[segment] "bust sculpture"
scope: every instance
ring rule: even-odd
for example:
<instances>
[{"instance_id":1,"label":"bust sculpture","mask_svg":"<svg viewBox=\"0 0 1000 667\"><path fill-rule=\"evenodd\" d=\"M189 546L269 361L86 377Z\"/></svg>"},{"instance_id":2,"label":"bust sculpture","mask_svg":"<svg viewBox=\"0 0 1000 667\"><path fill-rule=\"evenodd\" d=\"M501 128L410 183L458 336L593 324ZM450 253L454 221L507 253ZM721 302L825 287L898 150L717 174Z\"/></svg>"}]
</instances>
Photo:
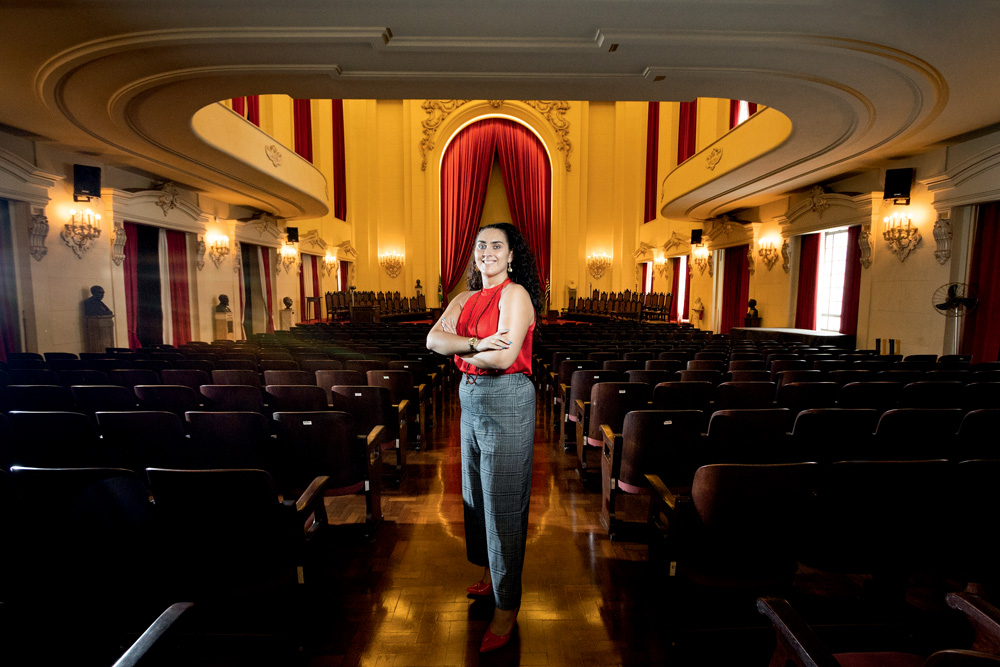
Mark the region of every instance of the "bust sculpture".
<instances>
[{"instance_id":1,"label":"bust sculpture","mask_svg":"<svg viewBox=\"0 0 1000 667\"><path fill-rule=\"evenodd\" d=\"M754 318L759 318L759 314L756 307L757 303L755 299L750 299L748 303L748 309L747 316Z\"/></svg>"},{"instance_id":2,"label":"bust sculpture","mask_svg":"<svg viewBox=\"0 0 1000 667\"><path fill-rule=\"evenodd\" d=\"M105 290L100 285L95 285L90 288L91 296L83 301L84 315L88 317L113 316L113 312L103 302L103 298L105 294Z\"/></svg>"},{"instance_id":3,"label":"bust sculpture","mask_svg":"<svg viewBox=\"0 0 1000 667\"><path fill-rule=\"evenodd\" d=\"M227 313L232 311L229 307L229 297L225 294L220 294L218 298L219 298L219 303L216 307L215 312L220 313Z\"/></svg>"},{"instance_id":4,"label":"bust sculpture","mask_svg":"<svg viewBox=\"0 0 1000 667\"><path fill-rule=\"evenodd\" d=\"M291 310L293 304L293 300L289 297L287 296L283 298L282 302L285 306L285 310Z\"/></svg>"}]
</instances>

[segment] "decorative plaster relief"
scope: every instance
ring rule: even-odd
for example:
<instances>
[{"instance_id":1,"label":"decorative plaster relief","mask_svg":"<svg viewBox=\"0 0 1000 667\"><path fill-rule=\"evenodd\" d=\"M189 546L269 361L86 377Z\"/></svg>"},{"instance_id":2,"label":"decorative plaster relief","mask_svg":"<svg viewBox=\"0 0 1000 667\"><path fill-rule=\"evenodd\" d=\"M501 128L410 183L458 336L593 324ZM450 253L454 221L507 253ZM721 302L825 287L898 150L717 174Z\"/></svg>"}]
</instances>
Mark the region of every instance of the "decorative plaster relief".
<instances>
[{"instance_id":1,"label":"decorative plaster relief","mask_svg":"<svg viewBox=\"0 0 1000 667\"><path fill-rule=\"evenodd\" d=\"M714 170L722 159L723 153L721 148L716 147L710 151L706 158L706 167L713 172Z\"/></svg>"},{"instance_id":2,"label":"decorative plaster relief","mask_svg":"<svg viewBox=\"0 0 1000 667\"><path fill-rule=\"evenodd\" d=\"M43 257L47 254L47 248L45 243L49 229L49 223L43 211L33 214L28 224L29 240L29 254L37 261L41 261Z\"/></svg>"},{"instance_id":3,"label":"decorative plaster relief","mask_svg":"<svg viewBox=\"0 0 1000 667\"><path fill-rule=\"evenodd\" d=\"M116 266L121 266L125 258L124 248L127 237L123 223L115 222L112 229L112 260Z\"/></svg>"},{"instance_id":4,"label":"decorative plaster relief","mask_svg":"<svg viewBox=\"0 0 1000 667\"><path fill-rule=\"evenodd\" d=\"M155 204L163 210L164 217L178 205L179 193L177 186L171 182L166 182L159 187L160 193L158 200Z\"/></svg>"},{"instance_id":5,"label":"decorative plaster relief","mask_svg":"<svg viewBox=\"0 0 1000 667\"><path fill-rule=\"evenodd\" d=\"M276 145L272 144L264 147L265 154L274 167L279 167L282 162L283 155L278 149Z\"/></svg>"},{"instance_id":6,"label":"decorative plaster relief","mask_svg":"<svg viewBox=\"0 0 1000 667\"><path fill-rule=\"evenodd\" d=\"M790 273L790 245L788 239L784 239L781 247L782 265L782 269L786 274Z\"/></svg>"},{"instance_id":7,"label":"decorative plaster relief","mask_svg":"<svg viewBox=\"0 0 1000 667\"><path fill-rule=\"evenodd\" d=\"M204 236L197 236L196 259L196 265L198 270L200 271L204 268L205 262L205 257L207 249Z\"/></svg>"},{"instance_id":8,"label":"decorative plaster relief","mask_svg":"<svg viewBox=\"0 0 1000 667\"><path fill-rule=\"evenodd\" d=\"M939 264L943 265L951 258L951 243L953 235L952 223L950 218L939 217L936 221L933 228L933 234L936 244L937 249L934 251L934 255Z\"/></svg>"},{"instance_id":9,"label":"decorative plaster relief","mask_svg":"<svg viewBox=\"0 0 1000 667\"><path fill-rule=\"evenodd\" d=\"M863 225L859 235L858 241L860 252L860 263L864 269L869 269L872 264L871 253L872 255L871 234L871 224Z\"/></svg>"},{"instance_id":10,"label":"decorative plaster relief","mask_svg":"<svg viewBox=\"0 0 1000 667\"><path fill-rule=\"evenodd\" d=\"M423 137L420 142L419 149L422 157L421 170L426 172L429 153L434 149L436 132L449 115L471 100L425 100L421 106L427 113L427 117L421 122ZM570 155L572 151L572 144L569 138L569 122L564 118L570 106L568 101L522 100L520 101L539 112L549 123L559 139L556 149L564 153L566 171L571 171ZM506 100L488 100L489 107L496 109L502 107Z\"/></svg>"}]
</instances>

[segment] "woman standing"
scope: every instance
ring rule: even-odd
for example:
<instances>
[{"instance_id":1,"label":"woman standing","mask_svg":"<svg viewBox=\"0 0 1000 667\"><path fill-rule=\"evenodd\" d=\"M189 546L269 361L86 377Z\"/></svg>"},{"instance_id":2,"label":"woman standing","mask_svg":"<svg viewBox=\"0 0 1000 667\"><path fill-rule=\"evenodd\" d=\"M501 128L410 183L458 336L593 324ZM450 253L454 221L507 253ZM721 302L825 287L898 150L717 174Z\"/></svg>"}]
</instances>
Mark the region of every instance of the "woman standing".
<instances>
[{"instance_id":1,"label":"woman standing","mask_svg":"<svg viewBox=\"0 0 1000 667\"><path fill-rule=\"evenodd\" d=\"M481 580L467 589L472 595L493 596L496 604L494 616L481 645L481 653L498 649L510 640L521 598L521 579L528 522L535 410L535 389L530 379L532 335L540 302L540 292L535 261L522 235L510 223L498 223L481 228L475 245L474 262L466 291L453 300L427 337L428 348L440 354L455 356L455 363L464 375L460 386L463 495L468 560L485 568Z\"/></svg>"}]
</instances>

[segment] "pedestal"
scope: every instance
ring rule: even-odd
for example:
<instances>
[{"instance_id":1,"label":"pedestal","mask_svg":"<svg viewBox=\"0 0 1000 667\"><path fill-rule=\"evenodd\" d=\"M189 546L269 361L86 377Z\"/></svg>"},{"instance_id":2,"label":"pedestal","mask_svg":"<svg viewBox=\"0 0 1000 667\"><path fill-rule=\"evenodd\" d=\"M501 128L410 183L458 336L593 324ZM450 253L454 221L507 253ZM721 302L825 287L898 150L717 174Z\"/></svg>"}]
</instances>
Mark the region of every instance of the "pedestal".
<instances>
[{"instance_id":1,"label":"pedestal","mask_svg":"<svg viewBox=\"0 0 1000 667\"><path fill-rule=\"evenodd\" d=\"M214 317L214 340L235 340L233 312L215 312Z\"/></svg>"},{"instance_id":2,"label":"pedestal","mask_svg":"<svg viewBox=\"0 0 1000 667\"><path fill-rule=\"evenodd\" d=\"M293 311L289 309L279 311L279 329L283 331L290 331L292 326L292 319Z\"/></svg>"},{"instance_id":3,"label":"pedestal","mask_svg":"<svg viewBox=\"0 0 1000 667\"><path fill-rule=\"evenodd\" d=\"M760 323L761 321L759 317L754 317L750 315L746 315L744 319L744 327L760 327Z\"/></svg>"},{"instance_id":4,"label":"pedestal","mask_svg":"<svg viewBox=\"0 0 1000 667\"><path fill-rule=\"evenodd\" d=\"M115 347L114 342L114 319L113 315L100 315L98 316L84 316L86 347L86 351L92 353L105 353L107 348Z\"/></svg>"}]
</instances>

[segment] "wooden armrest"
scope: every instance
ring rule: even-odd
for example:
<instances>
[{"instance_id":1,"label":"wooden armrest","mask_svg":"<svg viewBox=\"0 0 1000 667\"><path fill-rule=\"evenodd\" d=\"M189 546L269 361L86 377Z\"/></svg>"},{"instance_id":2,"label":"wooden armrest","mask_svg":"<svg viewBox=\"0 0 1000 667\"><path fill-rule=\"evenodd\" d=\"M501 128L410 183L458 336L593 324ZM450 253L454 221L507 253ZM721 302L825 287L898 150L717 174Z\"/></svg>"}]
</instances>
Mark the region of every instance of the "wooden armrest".
<instances>
[{"instance_id":1,"label":"wooden armrest","mask_svg":"<svg viewBox=\"0 0 1000 667\"><path fill-rule=\"evenodd\" d=\"M310 509L318 501L321 505L323 501L323 494L329 481L329 476L317 476L309 485L306 489L295 502L295 509L298 514Z\"/></svg>"},{"instance_id":2,"label":"wooden armrest","mask_svg":"<svg viewBox=\"0 0 1000 667\"><path fill-rule=\"evenodd\" d=\"M946 597L947 604L952 608L964 613L974 631L973 650L1000 655L1000 609L980 597L967 593L949 593Z\"/></svg>"},{"instance_id":3,"label":"wooden armrest","mask_svg":"<svg viewBox=\"0 0 1000 667\"><path fill-rule=\"evenodd\" d=\"M811 627L809 627L786 601L780 598L764 597L757 600L757 607L759 612L769 618L776 631L777 641L775 656L780 656L778 661L772 660L771 664L786 664L787 660L800 667L839 667L839 663L822 643Z\"/></svg>"},{"instance_id":4,"label":"wooden armrest","mask_svg":"<svg viewBox=\"0 0 1000 667\"><path fill-rule=\"evenodd\" d=\"M398 411L400 416L405 416L407 412L409 403L409 399L402 399L398 405Z\"/></svg>"},{"instance_id":5,"label":"wooden armrest","mask_svg":"<svg viewBox=\"0 0 1000 667\"><path fill-rule=\"evenodd\" d=\"M600 427L604 443L603 448L603 455L610 461L614 461L616 452L620 455L622 443L622 435L614 433L609 425L603 423Z\"/></svg>"},{"instance_id":6,"label":"wooden armrest","mask_svg":"<svg viewBox=\"0 0 1000 667\"><path fill-rule=\"evenodd\" d=\"M665 506L672 510L676 508L680 499L670 491L659 476L654 474L644 475L650 486L654 499L658 499Z\"/></svg>"},{"instance_id":7,"label":"wooden armrest","mask_svg":"<svg viewBox=\"0 0 1000 667\"><path fill-rule=\"evenodd\" d=\"M193 606L191 602L173 603L159 615L159 616L119 659L112 667L135 667L164 635L169 631L183 614Z\"/></svg>"},{"instance_id":8,"label":"wooden armrest","mask_svg":"<svg viewBox=\"0 0 1000 667\"><path fill-rule=\"evenodd\" d=\"M965 650L950 649L936 652L927 658L922 667L989 667L1000 665L1000 656L993 655L981 652Z\"/></svg>"},{"instance_id":9,"label":"wooden armrest","mask_svg":"<svg viewBox=\"0 0 1000 667\"><path fill-rule=\"evenodd\" d=\"M373 448L377 451L384 436L384 431L385 429L383 425L376 425L367 436L358 436L366 439L366 447L370 454Z\"/></svg>"},{"instance_id":10,"label":"wooden armrest","mask_svg":"<svg viewBox=\"0 0 1000 667\"><path fill-rule=\"evenodd\" d=\"M422 383L416 386L417 394L420 399L422 399L426 396L427 388L427 383Z\"/></svg>"}]
</instances>

